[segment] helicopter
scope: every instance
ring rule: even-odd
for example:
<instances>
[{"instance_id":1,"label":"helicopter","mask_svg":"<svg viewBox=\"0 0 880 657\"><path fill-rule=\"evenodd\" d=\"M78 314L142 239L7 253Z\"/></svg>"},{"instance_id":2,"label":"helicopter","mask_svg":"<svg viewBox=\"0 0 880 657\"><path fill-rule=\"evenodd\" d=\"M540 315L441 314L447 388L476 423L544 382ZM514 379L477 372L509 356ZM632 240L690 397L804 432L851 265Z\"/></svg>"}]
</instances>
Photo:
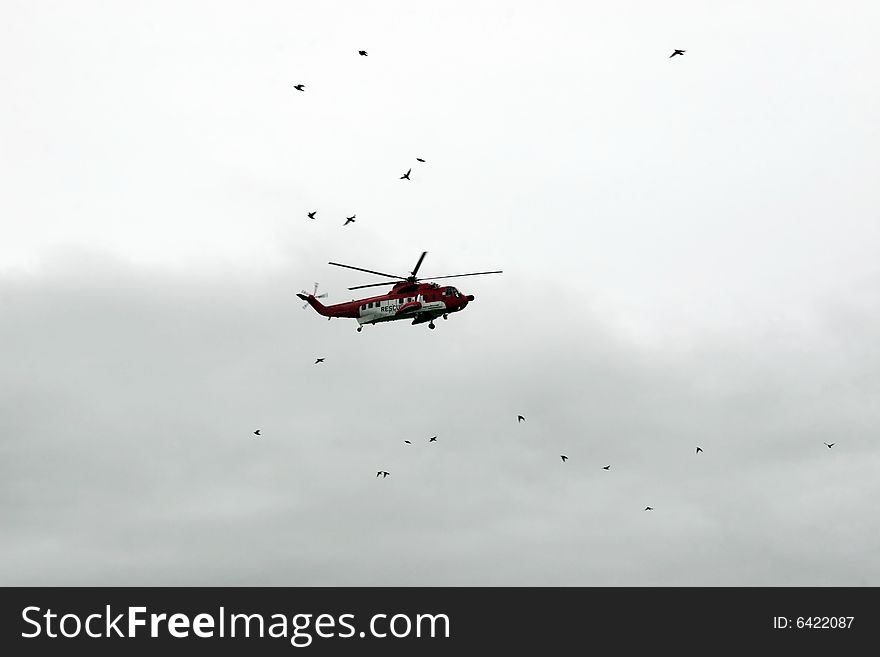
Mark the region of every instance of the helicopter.
<instances>
[{"instance_id":1,"label":"helicopter","mask_svg":"<svg viewBox=\"0 0 880 657\"><path fill-rule=\"evenodd\" d=\"M504 273L500 270L451 275L427 277L416 277L426 255L426 250L421 255L409 276L404 277L334 262L328 264L381 276L394 280L351 287L347 289L352 290L379 286L392 285L392 289L386 294L327 306L323 305L314 294L301 293L296 296L309 303L321 316L358 319L357 331L361 332L364 325L412 318L412 325L427 323L430 330L435 328L434 320L440 317L448 319L449 314L461 311L474 299L474 295L465 295L453 286L442 286L434 282L420 281L479 275Z\"/></svg>"}]
</instances>

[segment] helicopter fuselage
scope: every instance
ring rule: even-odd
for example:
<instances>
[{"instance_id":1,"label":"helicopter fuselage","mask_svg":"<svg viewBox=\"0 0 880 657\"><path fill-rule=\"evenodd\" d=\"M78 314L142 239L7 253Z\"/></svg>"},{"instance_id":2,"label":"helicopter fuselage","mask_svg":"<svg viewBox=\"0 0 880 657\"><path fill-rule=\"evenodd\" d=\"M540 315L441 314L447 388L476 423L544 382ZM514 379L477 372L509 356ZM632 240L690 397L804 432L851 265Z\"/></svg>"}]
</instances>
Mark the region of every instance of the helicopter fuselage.
<instances>
[{"instance_id":1,"label":"helicopter fuselage","mask_svg":"<svg viewBox=\"0 0 880 657\"><path fill-rule=\"evenodd\" d=\"M430 322L439 317L462 310L474 299L474 295L464 295L453 286L441 286L435 283L413 283L406 282L396 284L387 294L325 306L312 295L297 295L309 303L319 314L329 317L352 318L357 319L359 325L409 319L415 324Z\"/></svg>"}]
</instances>

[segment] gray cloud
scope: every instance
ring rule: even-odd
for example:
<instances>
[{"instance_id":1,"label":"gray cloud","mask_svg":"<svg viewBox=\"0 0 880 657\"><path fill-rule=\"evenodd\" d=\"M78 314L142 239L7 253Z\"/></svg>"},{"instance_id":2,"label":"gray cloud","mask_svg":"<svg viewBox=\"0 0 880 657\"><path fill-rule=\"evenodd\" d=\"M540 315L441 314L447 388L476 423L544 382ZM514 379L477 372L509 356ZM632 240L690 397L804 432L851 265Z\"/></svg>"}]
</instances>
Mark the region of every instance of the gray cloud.
<instances>
[{"instance_id":1,"label":"gray cloud","mask_svg":"<svg viewBox=\"0 0 880 657\"><path fill-rule=\"evenodd\" d=\"M479 301L432 332L401 323L354 332L354 324L301 311L288 282L305 278L295 267L268 274L221 272L192 281L82 253L39 276L3 280L0 338L5 346L0 417L3 526L0 579L6 584L228 584L877 585L878 577L876 497L877 353L872 347L880 312L839 302L817 311L822 320L816 330L700 343L675 351L638 346L586 311L524 316L511 325L507 312L522 291L485 283ZM379 468L393 473L385 481L374 477Z\"/></svg>"}]
</instances>

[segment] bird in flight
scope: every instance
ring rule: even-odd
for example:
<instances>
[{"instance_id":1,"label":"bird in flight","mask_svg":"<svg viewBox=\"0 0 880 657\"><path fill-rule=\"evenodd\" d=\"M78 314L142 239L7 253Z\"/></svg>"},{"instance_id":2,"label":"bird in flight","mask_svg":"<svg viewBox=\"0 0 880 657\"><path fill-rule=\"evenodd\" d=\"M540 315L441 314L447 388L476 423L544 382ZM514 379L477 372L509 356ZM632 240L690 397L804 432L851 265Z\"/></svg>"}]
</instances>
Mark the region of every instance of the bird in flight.
<instances>
[{"instance_id":1,"label":"bird in flight","mask_svg":"<svg viewBox=\"0 0 880 657\"><path fill-rule=\"evenodd\" d=\"M653 507L647 506L645 507L645 511L653 510Z\"/></svg>"},{"instance_id":2,"label":"bird in flight","mask_svg":"<svg viewBox=\"0 0 880 657\"><path fill-rule=\"evenodd\" d=\"M417 161L424 163L425 161L425 160L421 158L417 158L416 157Z\"/></svg>"},{"instance_id":3,"label":"bird in flight","mask_svg":"<svg viewBox=\"0 0 880 657\"><path fill-rule=\"evenodd\" d=\"M683 50L679 49L675 49L671 56L670 57L670 58L675 56L678 55L682 55L686 52Z\"/></svg>"},{"instance_id":4,"label":"bird in flight","mask_svg":"<svg viewBox=\"0 0 880 657\"><path fill-rule=\"evenodd\" d=\"M345 223L344 222L343 226L350 224L348 223L354 223L356 215L352 215L351 217L347 217Z\"/></svg>"},{"instance_id":5,"label":"bird in flight","mask_svg":"<svg viewBox=\"0 0 880 657\"><path fill-rule=\"evenodd\" d=\"M564 463L568 458L568 457L564 455L560 455L560 457Z\"/></svg>"},{"instance_id":6,"label":"bird in flight","mask_svg":"<svg viewBox=\"0 0 880 657\"><path fill-rule=\"evenodd\" d=\"M437 436L435 436L431 438L430 437L429 442L436 442L437 440Z\"/></svg>"},{"instance_id":7,"label":"bird in flight","mask_svg":"<svg viewBox=\"0 0 880 657\"><path fill-rule=\"evenodd\" d=\"M837 443L832 443L830 444L826 443L822 443L824 444L830 449L832 446L836 444Z\"/></svg>"},{"instance_id":8,"label":"bird in flight","mask_svg":"<svg viewBox=\"0 0 880 657\"><path fill-rule=\"evenodd\" d=\"M699 453L703 451L701 447L700 449L699 445L697 448L696 446L696 453Z\"/></svg>"},{"instance_id":9,"label":"bird in flight","mask_svg":"<svg viewBox=\"0 0 880 657\"><path fill-rule=\"evenodd\" d=\"M388 476L390 473L386 471L378 471L376 477L379 477L380 475L384 478Z\"/></svg>"},{"instance_id":10,"label":"bird in flight","mask_svg":"<svg viewBox=\"0 0 880 657\"><path fill-rule=\"evenodd\" d=\"M255 434L253 435L259 436L261 435L260 432L262 430L258 429L253 432Z\"/></svg>"},{"instance_id":11,"label":"bird in flight","mask_svg":"<svg viewBox=\"0 0 880 657\"><path fill-rule=\"evenodd\" d=\"M325 358L317 358L315 362L315 364L321 363L324 362Z\"/></svg>"},{"instance_id":12,"label":"bird in flight","mask_svg":"<svg viewBox=\"0 0 880 657\"><path fill-rule=\"evenodd\" d=\"M411 444L411 441L407 440L405 440L403 441L407 444Z\"/></svg>"},{"instance_id":13,"label":"bird in flight","mask_svg":"<svg viewBox=\"0 0 880 657\"><path fill-rule=\"evenodd\" d=\"M607 465L602 467L603 470L610 470L611 465Z\"/></svg>"},{"instance_id":14,"label":"bird in flight","mask_svg":"<svg viewBox=\"0 0 880 657\"><path fill-rule=\"evenodd\" d=\"M368 55L367 51L363 50L360 50L358 51L359 55L364 56L368 56Z\"/></svg>"},{"instance_id":15,"label":"bird in flight","mask_svg":"<svg viewBox=\"0 0 880 657\"><path fill-rule=\"evenodd\" d=\"M524 422L523 421L526 419L521 415L517 415L518 423Z\"/></svg>"},{"instance_id":16,"label":"bird in flight","mask_svg":"<svg viewBox=\"0 0 880 657\"><path fill-rule=\"evenodd\" d=\"M411 167L404 175L399 178L402 179L411 180L409 177L411 172Z\"/></svg>"},{"instance_id":17,"label":"bird in flight","mask_svg":"<svg viewBox=\"0 0 880 657\"><path fill-rule=\"evenodd\" d=\"M304 84L298 84L293 86L293 88L298 90L300 91L304 91Z\"/></svg>"},{"instance_id":18,"label":"bird in flight","mask_svg":"<svg viewBox=\"0 0 880 657\"><path fill-rule=\"evenodd\" d=\"M313 211L308 213L308 217L313 220L317 218L315 216L317 211Z\"/></svg>"}]
</instances>

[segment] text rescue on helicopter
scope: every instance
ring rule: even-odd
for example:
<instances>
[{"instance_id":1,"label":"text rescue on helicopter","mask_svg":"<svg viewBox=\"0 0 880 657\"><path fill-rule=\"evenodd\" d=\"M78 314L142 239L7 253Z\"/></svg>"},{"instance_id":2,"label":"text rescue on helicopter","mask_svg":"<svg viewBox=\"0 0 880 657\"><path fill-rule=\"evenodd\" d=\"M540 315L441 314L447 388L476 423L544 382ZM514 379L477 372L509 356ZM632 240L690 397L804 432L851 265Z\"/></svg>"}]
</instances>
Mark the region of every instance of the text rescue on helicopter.
<instances>
[{"instance_id":1,"label":"text rescue on helicopter","mask_svg":"<svg viewBox=\"0 0 880 657\"><path fill-rule=\"evenodd\" d=\"M463 310L469 302L474 300L474 295L464 295L453 286L443 287L436 283L421 283L422 280L434 280L479 275L504 273L500 270L443 276L417 277L417 273L426 255L426 250L421 255L409 276L404 277L333 262L328 264L386 277L395 280L351 287L347 289L352 290L378 286L393 285L392 289L386 294L327 306L323 305L313 294L297 294L321 315L330 318L337 317L355 318L358 322L358 331L362 331L363 325L411 318L413 325L428 322L430 330L435 328L433 320L440 317L447 319L449 314Z\"/></svg>"}]
</instances>

